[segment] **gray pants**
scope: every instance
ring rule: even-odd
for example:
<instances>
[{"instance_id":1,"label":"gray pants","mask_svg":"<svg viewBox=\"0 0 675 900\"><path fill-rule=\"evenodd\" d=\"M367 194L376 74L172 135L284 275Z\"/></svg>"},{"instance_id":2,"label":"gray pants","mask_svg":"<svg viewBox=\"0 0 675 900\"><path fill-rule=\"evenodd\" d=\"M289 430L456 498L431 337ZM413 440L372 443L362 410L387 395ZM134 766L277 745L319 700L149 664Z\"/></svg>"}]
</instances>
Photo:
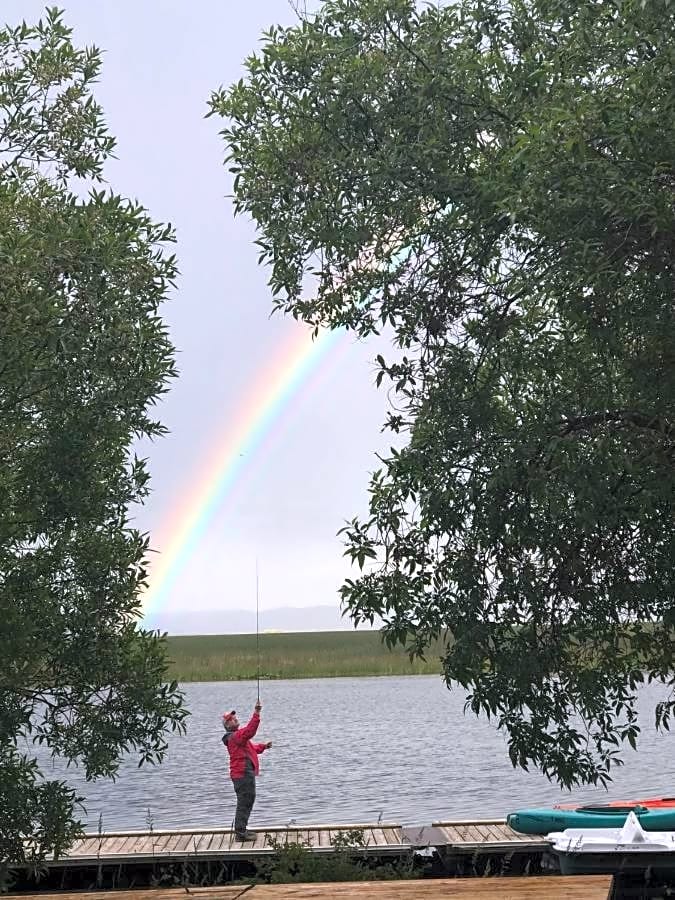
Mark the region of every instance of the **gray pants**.
<instances>
[{"instance_id":1,"label":"gray pants","mask_svg":"<svg viewBox=\"0 0 675 900\"><path fill-rule=\"evenodd\" d=\"M251 772L246 774L244 777L232 780L237 799L237 803L234 826L235 833L244 833L247 828L250 815L255 801L256 795L255 775Z\"/></svg>"}]
</instances>

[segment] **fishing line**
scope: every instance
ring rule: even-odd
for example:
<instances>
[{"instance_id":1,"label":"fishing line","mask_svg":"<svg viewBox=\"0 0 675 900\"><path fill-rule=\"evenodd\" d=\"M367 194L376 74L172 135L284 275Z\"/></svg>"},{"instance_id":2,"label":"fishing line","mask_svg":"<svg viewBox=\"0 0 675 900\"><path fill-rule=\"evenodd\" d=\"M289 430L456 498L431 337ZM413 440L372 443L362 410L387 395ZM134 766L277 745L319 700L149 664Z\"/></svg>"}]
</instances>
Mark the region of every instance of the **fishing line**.
<instances>
[{"instance_id":1,"label":"fishing line","mask_svg":"<svg viewBox=\"0 0 675 900\"><path fill-rule=\"evenodd\" d=\"M259 634L259 582L258 561L256 557L256 641L257 663L257 697L260 701L260 657Z\"/></svg>"}]
</instances>

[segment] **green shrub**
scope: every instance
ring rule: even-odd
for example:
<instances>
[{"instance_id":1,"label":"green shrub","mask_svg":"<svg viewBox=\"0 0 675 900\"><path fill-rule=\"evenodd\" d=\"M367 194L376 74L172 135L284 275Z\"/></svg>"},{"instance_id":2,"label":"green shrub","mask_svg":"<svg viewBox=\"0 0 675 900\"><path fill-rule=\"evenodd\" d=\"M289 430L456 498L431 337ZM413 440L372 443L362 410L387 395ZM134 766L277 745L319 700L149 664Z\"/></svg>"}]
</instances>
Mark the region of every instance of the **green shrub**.
<instances>
[{"instance_id":1,"label":"green shrub","mask_svg":"<svg viewBox=\"0 0 675 900\"><path fill-rule=\"evenodd\" d=\"M274 855L256 862L257 878L264 883L317 882L329 882L402 879L414 877L414 857L383 864L378 860L367 855L367 843L362 829L352 829L338 832L331 842L333 852L324 854L313 851L311 843L306 841L284 841L268 835L267 842L275 851Z\"/></svg>"}]
</instances>

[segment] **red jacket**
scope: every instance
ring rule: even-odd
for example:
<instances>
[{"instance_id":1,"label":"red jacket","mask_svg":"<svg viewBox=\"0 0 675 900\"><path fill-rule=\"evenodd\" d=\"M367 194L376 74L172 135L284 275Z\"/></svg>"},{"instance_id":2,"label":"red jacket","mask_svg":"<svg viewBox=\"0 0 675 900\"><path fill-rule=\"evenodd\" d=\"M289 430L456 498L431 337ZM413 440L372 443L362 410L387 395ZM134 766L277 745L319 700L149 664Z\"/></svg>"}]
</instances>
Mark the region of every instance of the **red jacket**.
<instances>
[{"instance_id":1,"label":"red jacket","mask_svg":"<svg viewBox=\"0 0 675 900\"><path fill-rule=\"evenodd\" d=\"M246 770L246 762L247 758L251 760L255 776L259 775L259 764L258 755L264 752L266 748L265 744L252 742L251 738L256 734L260 721L258 713L254 712L248 724L232 732L227 732L222 739L230 755L230 778L235 779L244 777Z\"/></svg>"}]
</instances>

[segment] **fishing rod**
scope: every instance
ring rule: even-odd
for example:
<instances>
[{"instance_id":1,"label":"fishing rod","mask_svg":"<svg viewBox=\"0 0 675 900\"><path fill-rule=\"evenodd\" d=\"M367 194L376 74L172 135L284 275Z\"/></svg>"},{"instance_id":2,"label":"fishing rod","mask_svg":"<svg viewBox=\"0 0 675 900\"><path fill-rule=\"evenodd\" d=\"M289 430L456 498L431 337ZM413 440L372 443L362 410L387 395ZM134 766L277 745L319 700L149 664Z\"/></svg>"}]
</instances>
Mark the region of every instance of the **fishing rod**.
<instances>
[{"instance_id":1,"label":"fishing rod","mask_svg":"<svg viewBox=\"0 0 675 900\"><path fill-rule=\"evenodd\" d=\"M260 699L260 656L259 633L259 581L258 560L256 556L256 643L257 665L257 694L258 702Z\"/></svg>"}]
</instances>

